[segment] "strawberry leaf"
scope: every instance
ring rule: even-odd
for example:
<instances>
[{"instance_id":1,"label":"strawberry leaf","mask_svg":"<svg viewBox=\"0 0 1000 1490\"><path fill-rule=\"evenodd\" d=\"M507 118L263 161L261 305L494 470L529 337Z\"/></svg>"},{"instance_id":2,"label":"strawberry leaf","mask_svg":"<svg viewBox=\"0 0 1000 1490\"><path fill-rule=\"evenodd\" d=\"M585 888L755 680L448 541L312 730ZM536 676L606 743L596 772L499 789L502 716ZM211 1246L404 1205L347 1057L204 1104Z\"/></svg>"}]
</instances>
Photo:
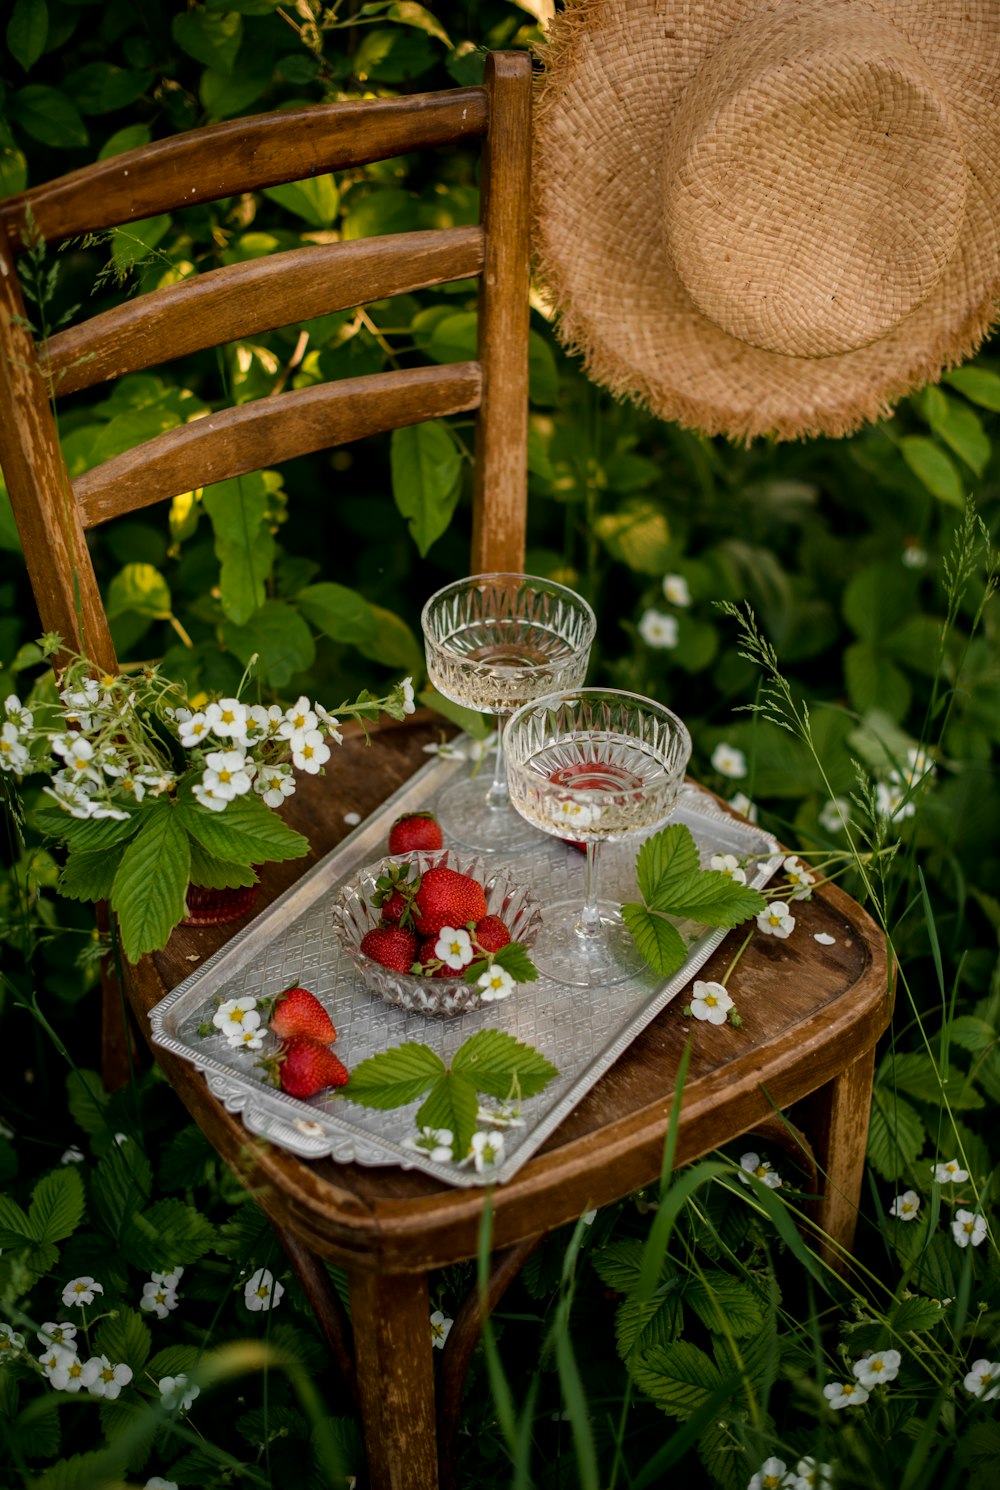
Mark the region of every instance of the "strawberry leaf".
<instances>
[{"instance_id":1,"label":"strawberry leaf","mask_svg":"<svg viewBox=\"0 0 1000 1490\"><path fill-rule=\"evenodd\" d=\"M180 821L180 812L163 799L146 814L146 821L123 855L112 886L111 904L118 917L124 953L133 964L144 953L164 946L171 932L185 914L185 895L189 877L190 855L187 835Z\"/></svg>"},{"instance_id":2,"label":"strawberry leaf","mask_svg":"<svg viewBox=\"0 0 1000 1490\"><path fill-rule=\"evenodd\" d=\"M208 814L194 805L180 804L175 810L185 830L209 855L227 862L248 865L289 860L304 856L309 850L308 839L289 827L256 795L248 794L230 801L222 812Z\"/></svg>"},{"instance_id":3,"label":"strawberry leaf","mask_svg":"<svg viewBox=\"0 0 1000 1490\"><path fill-rule=\"evenodd\" d=\"M533 982L538 978L538 970L531 961L526 949L519 943L509 943L488 957L479 957L467 966L463 974L465 983L473 983L494 964L507 971L516 983Z\"/></svg>"},{"instance_id":4,"label":"strawberry leaf","mask_svg":"<svg viewBox=\"0 0 1000 1490\"><path fill-rule=\"evenodd\" d=\"M473 1034L457 1051L452 1063L452 1071L462 1073L474 1083L476 1089L503 1100L511 1096L516 1087L522 1097L530 1097L541 1091L558 1071L538 1050L497 1029L486 1029Z\"/></svg>"},{"instance_id":5,"label":"strawberry leaf","mask_svg":"<svg viewBox=\"0 0 1000 1490\"><path fill-rule=\"evenodd\" d=\"M415 1120L418 1127L427 1126L436 1129L449 1129L453 1135L453 1155L456 1161L462 1159L467 1153L476 1125L478 1101L475 1083L460 1071L453 1070L442 1075L433 1086L427 1098L418 1111Z\"/></svg>"},{"instance_id":6,"label":"strawberry leaf","mask_svg":"<svg viewBox=\"0 0 1000 1490\"><path fill-rule=\"evenodd\" d=\"M656 909L670 910L675 890L700 874L700 864L698 851L689 829L682 824L669 826L645 841L639 850L636 867L640 891L645 902Z\"/></svg>"},{"instance_id":7,"label":"strawberry leaf","mask_svg":"<svg viewBox=\"0 0 1000 1490\"><path fill-rule=\"evenodd\" d=\"M59 878L58 892L70 899L82 901L96 901L109 898L123 850L120 845L103 850L87 852L71 851Z\"/></svg>"},{"instance_id":8,"label":"strawberry leaf","mask_svg":"<svg viewBox=\"0 0 1000 1490\"><path fill-rule=\"evenodd\" d=\"M360 1105L381 1109L389 1109L405 1105L424 1095L447 1071L440 1057L427 1046L417 1042L409 1042L365 1059L352 1069L350 1082L344 1089L344 1096Z\"/></svg>"},{"instance_id":9,"label":"strawberry leaf","mask_svg":"<svg viewBox=\"0 0 1000 1490\"><path fill-rule=\"evenodd\" d=\"M677 918L693 919L701 924L731 928L766 909L766 901L760 893L736 882L730 877L718 871L703 871L686 884L678 884L668 906L656 901L650 903L650 908Z\"/></svg>"},{"instance_id":10,"label":"strawberry leaf","mask_svg":"<svg viewBox=\"0 0 1000 1490\"><path fill-rule=\"evenodd\" d=\"M642 957L656 972L665 977L671 976L682 967L687 957L687 945L680 933L672 923L661 916L651 912L643 905L633 903L622 905L623 917Z\"/></svg>"}]
</instances>

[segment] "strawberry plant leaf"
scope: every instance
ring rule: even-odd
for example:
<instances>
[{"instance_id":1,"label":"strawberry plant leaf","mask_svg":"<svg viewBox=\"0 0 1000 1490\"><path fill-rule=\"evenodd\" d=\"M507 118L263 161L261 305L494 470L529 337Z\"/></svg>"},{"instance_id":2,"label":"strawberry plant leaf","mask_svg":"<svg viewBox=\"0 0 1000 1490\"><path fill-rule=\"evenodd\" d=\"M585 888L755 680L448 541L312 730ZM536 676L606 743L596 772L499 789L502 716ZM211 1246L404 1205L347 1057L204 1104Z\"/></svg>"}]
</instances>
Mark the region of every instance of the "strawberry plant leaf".
<instances>
[{"instance_id":1,"label":"strawberry plant leaf","mask_svg":"<svg viewBox=\"0 0 1000 1490\"><path fill-rule=\"evenodd\" d=\"M304 856L309 850L308 839L287 826L258 796L247 794L229 802L222 812L208 815L193 805L181 804L176 809L177 815L186 832L209 854L228 863L251 864L289 860Z\"/></svg>"},{"instance_id":2,"label":"strawberry plant leaf","mask_svg":"<svg viewBox=\"0 0 1000 1490\"><path fill-rule=\"evenodd\" d=\"M449 1129L453 1135L453 1155L457 1161L465 1156L476 1128L478 1101L475 1083L460 1071L452 1070L443 1074L435 1083L416 1115L415 1121L418 1127L426 1126L438 1129Z\"/></svg>"},{"instance_id":3,"label":"strawberry plant leaf","mask_svg":"<svg viewBox=\"0 0 1000 1490\"><path fill-rule=\"evenodd\" d=\"M766 901L759 892L739 883L720 871L702 871L698 877L684 884L679 884L666 906L656 899L648 904L650 909L679 918L691 919L701 924L731 928L766 909Z\"/></svg>"},{"instance_id":4,"label":"strawberry plant leaf","mask_svg":"<svg viewBox=\"0 0 1000 1490\"><path fill-rule=\"evenodd\" d=\"M138 1375L142 1370L149 1356L152 1340L150 1329L137 1312L123 1305L119 1304L114 1314L102 1322L97 1331L94 1341L94 1353L106 1355L112 1363L121 1362L131 1367L134 1375Z\"/></svg>"},{"instance_id":5,"label":"strawberry plant leaf","mask_svg":"<svg viewBox=\"0 0 1000 1490\"><path fill-rule=\"evenodd\" d=\"M646 903L659 909L668 909L676 887L687 883L700 873L700 862L697 848L689 829L682 824L667 827L646 840L638 851L636 867L640 891Z\"/></svg>"},{"instance_id":6,"label":"strawberry plant leaf","mask_svg":"<svg viewBox=\"0 0 1000 1490\"><path fill-rule=\"evenodd\" d=\"M75 852L91 852L102 851L129 838L135 834L147 812L142 810L131 814L126 821L108 818L87 820L75 819L60 808L41 808L35 812L33 820L38 829L46 835L66 844Z\"/></svg>"},{"instance_id":7,"label":"strawberry plant leaf","mask_svg":"<svg viewBox=\"0 0 1000 1490\"><path fill-rule=\"evenodd\" d=\"M185 914L185 895L189 877L190 855L188 840L178 812L164 799L146 813L143 826L124 852L112 886L111 904L118 918L125 955L134 964L143 953L164 946L172 930Z\"/></svg>"},{"instance_id":8,"label":"strawberry plant leaf","mask_svg":"<svg viewBox=\"0 0 1000 1490\"><path fill-rule=\"evenodd\" d=\"M116 845L107 849L96 851L71 853L60 875L57 888L60 894L70 899L81 901L97 901L109 898L117 870L124 850L123 845Z\"/></svg>"},{"instance_id":9,"label":"strawberry plant leaf","mask_svg":"<svg viewBox=\"0 0 1000 1490\"><path fill-rule=\"evenodd\" d=\"M651 912L642 904L630 903L622 906L622 915L642 957L656 972L665 977L671 976L682 967L687 957L687 945L680 933L673 924L662 916Z\"/></svg>"},{"instance_id":10,"label":"strawberry plant leaf","mask_svg":"<svg viewBox=\"0 0 1000 1490\"><path fill-rule=\"evenodd\" d=\"M522 1097L530 1097L541 1091L558 1072L556 1068L536 1049L517 1040L511 1035L495 1029L486 1029L473 1034L457 1051L452 1062L452 1071L465 1074L474 1084L476 1089L503 1100L511 1096L515 1081Z\"/></svg>"},{"instance_id":11,"label":"strawberry plant leaf","mask_svg":"<svg viewBox=\"0 0 1000 1490\"><path fill-rule=\"evenodd\" d=\"M427 1046L418 1042L408 1042L365 1059L352 1069L350 1082L342 1091L347 1099L367 1107L389 1109L404 1105L424 1095L447 1071L441 1058Z\"/></svg>"},{"instance_id":12,"label":"strawberry plant leaf","mask_svg":"<svg viewBox=\"0 0 1000 1490\"><path fill-rule=\"evenodd\" d=\"M195 1263L215 1242L215 1228L198 1210L175 1199L165 1199L155 1203L146 1210L132 1216L122 1233L121 1250L128 1262L138 1269L151 1272Z\"/></svg>"},{"instance_id":13,"label":"strawberry plant leaf","mask_svg":"<svg viewBox=\"0 0 1000 1490\"><path fill-rule=\"evenodd\" d=\"M509 943L493 954L493 963L509 973L516 983L534 982L538 977L538 970L532 962L526 949L520 943ZM463 973L464 982L473 983L490 967L490 959L479 957L469 964Z\"/></svg>"},{"instance_id":14,"label":"strawberry plant leaf","mask_svg":"<svg viewBox=\"0 0 1000 1490\"><path fill-rule=\"evenodd\" d=\"M257 883L257 875L249 865L222 859L209 853L193 838L190 842L191 859L190 868L191 884L212 889L247 887Z\"/></svg>"},{"instance_id":15,"label":"strawberry plant leaf","mask_svg":"<svg viewBox=\"0 0 1000 1490\"><path fill-rule=\"evenodd\" d=\"M31 1224L24 1210L7 1196L0 1195L0 1249L18 1249L32 1244Z\"/></svg>"},{"instance_id":16,"label":"strawberry plant leaf","mask_svg":"<svg viewBox=\"0 0 1000 1490\"><path fill-rule=\"evenodd\" d=\"M33 1190L28 1219L32 1235L37 1242L47 1244L63 1240L75 1230L83 1217L85 1201L82 1181L76 1167L66 1167L44 1175Z\"/></svg>"}]
</instances>

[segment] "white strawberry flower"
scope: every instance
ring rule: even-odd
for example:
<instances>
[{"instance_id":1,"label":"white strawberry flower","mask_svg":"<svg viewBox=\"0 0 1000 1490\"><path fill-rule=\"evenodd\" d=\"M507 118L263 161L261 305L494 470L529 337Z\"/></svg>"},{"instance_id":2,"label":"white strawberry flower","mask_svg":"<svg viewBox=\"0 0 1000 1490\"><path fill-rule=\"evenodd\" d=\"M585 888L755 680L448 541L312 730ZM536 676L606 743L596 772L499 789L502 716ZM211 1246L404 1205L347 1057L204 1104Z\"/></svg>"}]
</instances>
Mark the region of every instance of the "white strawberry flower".
<instances>
[{"instance_id":1,"label":"white strawberry flower","mask_svg":"<svg viewBox=\"0 0 1000 1490\"><path fill-rule=\"evenodd\" d=\"M245 751L241 749L208 753L205 759L206 768L202 778L202 785L214 791L217 795L232 798L249 792L256 767L255 763L247 758Z\"/></svg>"},{"instance_id":2,"label":"white strawberry flower","mask_svg":"<svg viewBox=\"0 0 1000 1490\"><path fill-rule=\"evenodd\" d=\"M166 1318L169 1313L178 1307L178 1300L175 1290L159 1281L151 1280L143 1285L142 1296L139 1302L139 1306L143 1311L155 1313L158 1318Z\"/></svg>"},{"instance_id":3,"label":"white strawberry flower","mask_svg":"<svg viewBox=\"0 0 1000 1490\"><path fill-rule=\"evenodd\" d=\"M325 726L329 738L339 745L343 744L343 736L339 728L339 720L321 705L317 701L314 706L319 721Z\"/></svg>"},{"instance_id":4,"label":"white strawberry flower","mask_svg":"<svg viewBox=\"0 0 1000 1490\"><path fill-rule=\"evenodd\" d=\"M296 732L289 737L293 763L297 768L311 774L317 774L321 767L330 757L330 748L326 745L322 733L317 729L310 729Z\"/></svg>"},{"instance_id":5,"label":"white strawberry flower","mask_svg":"<svg viewBox=\"0 0 1000 1490\"><path fill-rule=\"evenodd\" d=\"M476 1121L482 1123L487 1123L502 1128L522 1128L526 1126L525 1121L519 1116L521 1108L505 1103L497 1109L478 1107Z\"/></svg>"},{"instance_id":6,"label":"white strawberry flower","mask_svg":"<svg viewBox=\"0 0 1000 1490\"><path fill-rule=\"evenodd\" d=\"M743 1183L749 1185L749 1179L745 1176L752 1175L764 1184L767 1188L774 1189L780 1188L782 1184L781 1178L773 1169L769 1161L760 1157L756 1152L750 1151L742 1156L740 1162L741 1170L739 1177Z\"/></svg>"},{"instance_id":7,"label":"white strawberry flower","mask_svg":"<svg viewBox=\"0 0 1000 1490\"><path fill-rule=\"evenodd\" d=\"M172 1289L176 1289L179 1285L186 1269L182 1266L176 1266L168 1271L151 1273L151 1280L156 1283L163 1284Z\"/></svg>"},{"instance_id":8,"label":"white strawberry flower","mask_svg":"<svg viewBox=\"0 0 1000 1490\"><path fill-rule=\"evenodd\" d=\"M279 727L279 734L284 738L291 740L295 736L316 730L318 722L317 716L306 696L302 695L293 706L285 712L283 721Z\"/></svg>"},{"instance_id":9,"label":"white strawberry flower","mask_svg":"<svg viewBox=\"0 0 1000 1490\"><path fill-rule=\"evenodd\" d=\"M77 781L95 781L99 780L93 764L94 748L85 736L78 734L64 736L55 736L51 744L54 751L65 759L65 769L69 774L71 779Z\"/></svg>"},{"instance_id":10,"label":"white strawberry flower","mask_svg":"<svg viewBox=\"0 0 1000 1490\"><path fill-rule=\"evenodd\" d=\"M811 898L811 888L815 881L815 877L806 865L796 856L789 856L784 859L783 866L785 876L793 892L789 898L795 900Z\"/></svg>"},{"instance_id":11,"label":"white strawberry flower","mask_svg":"<svg viewBox=\"0 0 1000 1490\"><path fill-rule=\"evenodd\" d=\"M818 817L819 824L829 833L834 833L842 831L850 824L850 802L845 797L835 797L827 800Z\"/></svg>"},{"instance_id":12,"label":"white strawberry flower","mask_svg":"<svg viewBox=\"0 0 1000 1490\"><path fill-rule=\"evenodd\" d=\"M833 1490L832 1468L829 1464L818 1462L811 1456L806 1456L797 1462L789 1490Z\"/></svg>"},{"instance_id":13,"label":"white strawberry flower","mask_svg":"<svg viewBox=\"0 0 1000 1490\"><path fill-rule=\"evenodd\" d=\"M795 925L795 918L791 915L787 903L780 901L772 901L757 917L757 926L764 933L785 939L789 936Z\"/></svg>"},{"instance_id":14,"label":"white strawberry flower","mask_svg":"<svg viewBox=\"0 0 1000 1490\"><path fill-rule=\"evenodd\" d=\"M968 1180L969 1176L968 1171L961 1167L957 1159L937 1163L934 1168L934 1180L939 1183L962 1183Z\"/></svg>"},{"instance_id":15,"label":"white strawberry flower","mask_svg":"<svg viewBox=\"0 0 1000 1490\"><path fill-rule=\"evenodd\" d=\"M729 800L729 806L753 823L758 823L758 811L757 807L746 794L738 790Z\"/></svg>"},{"instance_id":16,"label":"white strawberry flower","mask_svg":"<svg viewBox=\"0 0 1000 1490\"><path fill-rule=\"evenodd\" d=\"M213 1016L213 1024L228 1034L232 1029L238 1032L257 1029L261 1022L261 1017L257 1010L257 1001L251 995L225 1001L220 1005Z\"/></svg>"},{"instance_id":17,"label":"white strawberry flower","mask_svg":"<svg viewBox=\"0 0 1000 1490\"><path fill-rule=\"evenodd\" d=\"M730 778L738 779L747 776L747 767L746 758L743 752L725 742L721 742L716 747L711 756L711 764L720 774Z\"/></svg>"},{"instance_id":18,"label":"white strawberry flower","mask_svg":"<svg viewBox=\"0 0 1000 1490\"><path fill-rule=\"evenodd\" d=\"M179 1490L177 1482L170 1481L158 1475L154 1475L146 1481L143 1490Z\"/></svg>"},{"instance_id":19,"label":"white strawberry flower","mask_svg":"<svg viewBox=\"0 0 1000 1490\"><path fill-rule=\"evenodd\" d=\"M12 723L6 721L0 729L0 769L19 775L24 774L30 759L28 749L21 743L17 727Z\"/></svg>"},{"instance_id":20,"label":"white strawberry flower","mask_svg":"<svg viewBox=\"0 0 1000 1490\"><path fill-rule=\"evenodd\" d=\"M96 1367L96 1373L88 1388L93 1394L111 1400L119 1397L122 1386L131 1382L133 1375L132 1369L125 1363L112 1364L106 1355L90 1359L86 1365Z\"/></svg>"},{"instance_id":21,"label":"white strawberry flower","mask_svg":"<svg viewBox=\"0 0 1000 1490\"><path fill-rule=\"evenodd\" d=\"M76 1348L58 1345L50 1345L38 1358L42 1369L47 1378L51 1381L53 1374L59 1370L67 1370L71 1363L77 1360Z\"/></svg>"},{"instance_id":22,"label":"white strawberry flower","mask_svg":"<svg viewBox=\"0 0 1000 1490\"><path fill-rule=\"evenodd\" d=\"M18 696L10 693L4 701L4 710L6 718L10 723L19 729L30 729L34 723L32 712L22 704Z\"/></svg>"},{"instance_id":23,"label":"white strawberry flower","mask_svg":"<svg viewBox=\"0 0 1000 1490\"><path fill-rule=\"evenodd\" d=\"M650 608L645 611L638 622L638 633L647 646L656 649L674 649L678 644L678 621L673 615Z\"/></svg>"},{"instance_id":24,"label":"white strawberry flower","mask_svg":"<svg viewBox=\"0 0 1000 1490\"><path fill-rule=\"evenodd\" d=\"M278 1305L285 1290L283 1285L266 1269L257 1269L244 1286L244 1305L250 1312L267 1311Z\"/></svg>"},{"instance_id":25,"label":"white strawberry flower","mask_svg":"<svg viewBox=\"0 0 1000 1490\"><path fill-rule=\"evenodd\" d=\"M479 1174L488 1168L496 1167L504 1156L504 1141L502 1133L479 1131L472 1135L465 1162L471 1162Z\"/></svg>"},{"instance_id":26,"label":"white strawberry flower","mask_svg":"<svg viewBox=\"0 0 1000 1490\"><path fill-rule=\"evenodd\" d=\"M445 1316L441 1310L436 1310L430 1314L431 1338L433 1347L443 1349L454 1320Z\"/></svg>"},{"instance_id":27,"label":"white strawberry flower","mask_svg":"<svg viewBox=\"0 0 1000 1490\"><path fill-rule=\"evenodd\" d=\"M210 736L212 729L207 713L200 711L182 719L180 714L188 712L178 710L177 719L179 723L179 737L181 745L189 749L199 746Z\"/></svg>"},{"instance_id":28,"label":"white strawberry flower","mask_svg":"<svg viewBox=\"0 0 1000 1490\"><path fill-rule=\"evenodd\" d=\"M1000 1395L1000 1362L991 1362L983 1358L974 1362L963 1383L965 1390L984 1401L993 1401Z\"/></svg>"},{"instance_id":29,"label":"white strawberry flower","mask_svg":"<svg viewBox=\"0 0 1000 1490\"><path fill-rule=\"evenodd\" d=\"M228 738L241 742L246 736L249 713L247 707L234 698L223 698L206 706L205 712L211 731L219 738Z\"/></svg>"},{"instance_id":30,"label":"white strawberry flower","mask_svg":"<svg viewBox=\"0 0 1000 1490\"><path fill-rule=\"evenodd\" d=\"M93 816L95 803L85 790L65 778L65 773L59 771L53 778L53 785L42 787L43 793L53 798L61 809L76 819L86 820Z\"/></svg>"},{"instance_id":31,"label":"white strawberry flower","mask_svg":"<svg viewBox=\"0 0 1000 1490\"><path fill-rule=\"evenodd\" d=\"M278 736L285 716L279 705L264 706L254 705L249 708L247 736L246 744L254 744L264 739L274 738Z\"/></svg>"},{"instance_id":32,"label":"white strawberry flower","mask_svg":"<svg viewBox=\"0 0 1000 1490\"><path fill-rule=\"evenodd\" d=\"M175 1376L167 1376L159 1380L158 1385L163 1405L169 1410L178 1410L183 1413L188 1413L195 1399L200 1395L200 1387L190 1383L185 1373L179 1373Z\"/></svg>"},{"instance_id":33,"label":"white strawberry flower","mask_svg":"<svg viewBox=\"0 0 1000 1490\"><path fill-rule=\"evenodd\" d=\"M49 1372L49 1379L54 1389L73 1392L91 1388L96 1378L99 1368L98 1362L95 1357L83 1363L77 1356L73 1356L62 1362Z\"/></svg>"},{"instance_id":34,"label":"white strawberry flower","mask_svg":"<svg viewBox=\"0 0 1000 1490\"><path fill-rule=\"evenodd\" d=\"M790 1481L785 1462L773 1456L765 1461L758 1472L753 1475L748 1486L748 1490L783 1490L790 1485Z\"/></svg>"},{"instance_id":35,"label":"white strawberry flower","mask_svg":"<svg viewBox=\"0 0 1000 1490\"><path fill-rule=\"evenodd\" d=\"M77 1326L68 1322L45 1322L36 1335L38 1342L45 1347L55 1347L68 1348L75 1352L77 1348L75 1341L77 1333Z\"/></svg>"},{"instance_id":36,"label":"white strawberry flower","mask_svg":"<svg viewBox=\"0 0 1000 1490\"><path fill-rule=\"evenodd\" d=\"M71 1280L62 1289L62 1301L65 1307L77 1306L82 1308L93 1303L96 1295L104 1293L104 1286L88 1275Z\"/></svg>"},{"instance_id":37,"label":"white strawberry flower","mask_svg":"<svg viewBox=\"0 0 1000 1490\"><path fill-rule=\"evenodd\" d=\"M262 1029L230 1029L225 1032L229 1048L238 1048L256 1051L262 1049L264 1042Z\"/></svg>"},{"instance_id":38,"label":"white strawberry flower","mask_svg":"<svg viewBox=\"0 0 1000 1490\"><path fill-rule=\"evenodd\" d=\"M447 1129L435 1129L424 1125L416 1134L402 1140L401 1147L424 1154L435 1162L451 1162L453 1156L454 1136L452 1131Z\"/></svg>"},{"instance_id":39,"label":"white strawberry flower","mask_svg":"<svg viewBox=\"0 0 1000 1490\"><path fill-rule=\"evenodd\" d=\"M480 998L483 1002L499 1001L509 996L517 985L515 980L509 972L495 962L491 967L482 973L477 980L477 986L481 989Z\"/></svg>"},{"instance_id":40,"label":"white strawberry flower","mask_svg":"<svg viewBox=\"0 0 1000 1490\"><path fill-rule=\"evenodd\" d=\"M869 1392L857 1381L824 1385L823 1393L832 1409L837 1410L852 1406L859 1406L868 1400Z\"/></svg>"},{"instance_id":41,"label":"white strawberry flower","mask_svg":"<svg viewBox=\"0 0 1000 1490\"><path fill-rule=\"evenodd\" d=\"M914 1190L908 1190L894 1197L889 1213L898 1220L907 1221L916 1219L921 1203L919 1195Z\"/></svg>"},{"instance_id":42,"label":"white strawberry flower","mask_svg":"<svg viewBox=\"0 0 1000 1490\"><path fill-rule=\"evenodd\" d=\"M744 885L748 882L745 869L741 866L736 856L732 854L712 854L710 861L710 869L720 873L731 879L736 883Z\"/></svg>"},{"instance_id":43,"label":"white strawberry flower","mask_svg":"<svg viewBox=\"0 0 1000 1490\"><path fill-rule=\"evenodd\" d=\"M254 790L260 795L267 806L274 808L281 806L285 799L294 793L296 789L295 779L289 766L282 764L264 766L256 776L254 782Z\"/></svg>"},{"instance_id":44,"label":"white strawberry flower","mask_svg":"<svg viewBox=\"0 0 1000 1490\"><path fill-rule=\"evenodd\" d=\"M415 700L414 689L412 678L408 676L404 678L399 686L402 693L402 707L404 715L409 715L415 713Z\"/></svg>"},{"instance_id":45,"label":"white strawberry flower","mask_svg":"<svg viewBox=\"0 0 1000 1490\"><path fill-rule=\"evenodd\" d=\"M690 1007L692 1016L697 1019L718 1025L725 1024L729 1012L735 1005L725 986L718 982L698 980L694 982Z\"/></svg>"},{"instance_id":46,"label":"white strawberry flower","mask_svg":"<svg viewBox=\"0 0 1000 1490\"><path fill-rule=\"evenodd\" d=\"M899 1351L891 1350L872 1352L857 1360L852 1369L854 1375L864 1388L870 1390L877 1385L893 1381L898 1375L901 1362L901 1355Z\"/></svg>"},{"instance_id":47,"label":"white strawberry flower","mask_svg":"<svg viewBox=\"0 0 1000 1490\"><path fill-rule=\"evenodd\" d=\"M964 1248L970 1245L977 1248L987 1235L987 1223L983 1216L964 1209L958 1209L951 1223L952 1237L958 1246Z\"/></svg>"},{"instance_id":48,"label":"white strawberry flower","mask_svg":"<svg viewBox=\"0 0 1000 1490\"><path fill-rule=\"evenodd\" d=\"M435 954L450 970L459 971L473 960L473 947L469 933L464 929L445 926L441 929L434 950Z\"/></svg>"},{"instance_id":49,"label":"white strawberry flower","mask_svg":"<svg viewBox=\"0 0 1000 1490\"><path fill-rule=\"evenodd\" d=\"M691 605L691 597L688 582L684 576L676 574L665 574L662 581L662 589L664 596L668 602L680 608L685 608Z\"/></svg>"},{"instance_id":50,"label":"white strawberry flower","mask_svg":"<svg viewBox=\"0 0 1000 1490\"><path fill-rule=\"evenodd\" d=\"M0 1363L17 1355L24 1349L25 1343L23 1336L14 1332L12 1328L5 1323L0 1323Z\"/></svg>"},{"instance_id":51,"label":"white strawberry flower","mask_svg":"<svg viewBox=\"0 0 1000 1490\"><path fill-rule=\"evenodd\" d=\"M192 793L201 806L209 810L219 812L224 811L232 797L221 795L218 791L207 785L203 781L192 785Z\"/></svg>"}]
</instances>

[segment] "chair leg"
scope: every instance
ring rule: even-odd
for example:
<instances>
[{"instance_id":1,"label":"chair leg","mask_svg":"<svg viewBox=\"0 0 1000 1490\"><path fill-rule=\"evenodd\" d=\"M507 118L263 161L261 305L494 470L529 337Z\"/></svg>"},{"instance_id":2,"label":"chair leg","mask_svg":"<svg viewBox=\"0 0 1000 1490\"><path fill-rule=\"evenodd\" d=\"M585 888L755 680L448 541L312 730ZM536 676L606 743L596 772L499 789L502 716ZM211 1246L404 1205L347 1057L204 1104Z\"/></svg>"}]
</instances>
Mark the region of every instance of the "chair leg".
<instances>
[{"instance_id":1,"label":"chair leg","mask_svg":"<svg viewBox=\"0 0 1000 1490\"><path fill-rule=\"evenodd\" d=\"M357 1364L358 1396L368 1458L370 1484L378 1490L438 1490L431 1327L427 1274L382 1276L362 1271L350 1276L350 1298Z\"/></svg>"},{"instance_id":2,"label":"chair leg","mask_svg":"<svg viewBox=\"0 0 1000 1490\"><path fill-rule=\"evenodd\" d=\"M357 1390L354 1355L351 1337L351 1326L340 1298L321 1260L308 1250L301 1241L290 1232L272 1222L272 1226L301 1284L339 1369L344 1387L357 1405Z\"/></svg>"},{"instance_id":3,"label":"chair leg","mask_svg":"<svg viewBox=\"0 0 1000 1490\"><path fill-rule=\"evenodd\" d=\"M875 1051L874 1046L809 1098L807 1129L810 1133L823 1185L812 1213L820 1232L818 1248L821 1257L839 1273L845 1274L849 1267L858 1215L871 1106Z\"/></svg>"},{"instance_id":4,"label":"chair leg","mask_svg":"<svg viewBox=\"0 0 1000 1490\"><path fill-rule=\"evenodd\" d=\"M543 1239L543 1234L494 1254L493 1263L488 1280L484 1312L477 1285L470 1289L451 1328L443 1353L438 1379L438 1433L440 1476L440 1490L457 1490L454 1448L454 1441L461 1413L462 1391L473 1353L481 1335L485 1318L491 1315L505 1292Z\"/></svg>"}]
</instances>

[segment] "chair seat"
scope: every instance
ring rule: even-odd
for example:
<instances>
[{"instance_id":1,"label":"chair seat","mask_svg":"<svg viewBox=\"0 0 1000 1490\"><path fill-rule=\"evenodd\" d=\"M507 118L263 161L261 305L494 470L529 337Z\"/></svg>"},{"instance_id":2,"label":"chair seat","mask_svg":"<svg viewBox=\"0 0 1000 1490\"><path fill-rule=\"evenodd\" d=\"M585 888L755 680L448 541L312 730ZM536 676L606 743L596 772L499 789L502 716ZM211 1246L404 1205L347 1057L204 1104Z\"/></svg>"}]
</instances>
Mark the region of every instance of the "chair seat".
<instances>
[{"instance_id":1,"label":"chair seat","mask_svg":"<svg viewBox=\"0 0 1000 1490\"><path fill-rule=\"evenodd\" d=\"M795 904L796 928L789 940L755 936L728 984L743 1021L741 1028L702 1024L683 1017L681 996L650 1024L518 1174L494 1193L493 1241L497 1248L528 1240L594 1207L610 1203L657 1179L678 1065L687 1040L693 1041L676 1159L684 1164L757 1126L865 1061L869 1088L871 1052L892 1011L882 937L870 917L833 885ZM171 1083L214 1145L251 1186L268 1215L318 1254L356 1273L401 1274L424 1271L475 1256L484 1192L449 1187L420 1172L301 1160L254 1137L210 1093L201 1074L181 1059L155 1052ZM347 738L325 778L303 779L283 815L310 838L312 855L293 863L267 866L261 878L264 906L349 833L344 812L370 813L427 760L422 747L441 734L440 723L419 717L374 731L370 747L357 737ZM141 1015L240 928L236 927L177 930L164 952L144 961L129 982L135 1014ZM702 971L705 978L721 978L745 932L737 931L725 940ZM834 937L830 945L815 941L817 932ZM867 1103L857 1122L867 1127Z\"/></svg>"}]
</instances>

